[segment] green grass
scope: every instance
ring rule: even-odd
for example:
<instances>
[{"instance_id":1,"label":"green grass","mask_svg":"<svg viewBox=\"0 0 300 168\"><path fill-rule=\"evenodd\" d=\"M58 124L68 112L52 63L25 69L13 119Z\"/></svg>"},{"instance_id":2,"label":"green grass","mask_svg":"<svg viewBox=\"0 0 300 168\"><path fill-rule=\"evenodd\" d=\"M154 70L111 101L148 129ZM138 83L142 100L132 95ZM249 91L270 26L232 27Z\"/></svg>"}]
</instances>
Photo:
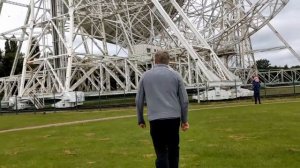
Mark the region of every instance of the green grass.
<instances>
[{"instance_id":1,"label":"green grass","mask_svg":"<svg viewBox=\"0 0 300 168\"><path fill-rule=\"evenodd\" d=\"M208 105L191 105L189 118L191 127L189 131L181 134L181 157L180 162L181 168L282 168L298 168L300 164L300 112L299 107L300 99L284 99L276 101L265 100L262 105L255 105L251 102L221 102ZM114 120L97 122L74 125L4 133L0 133L0 168L36 168L64 168L69 167L88 168L92 167L107 168L153 168L155 157L149 132L149 128L141 129L137 127L136 118ZM0 116L0 130L53 123L127 115L135 114L134 108L96 111L52 113L44 115L23 114L17 115L6 115Z\"/></svg>"},{"instance_id":2,"label":"green grass","mask_svg":"<svg viewBox=\"0 0 300 168\"><path fill-rule=\"evenodd\" d=\"M281 87L271 87L263 88L260 90L261 96L268 96L283 95L287 95L300 94L300 86L285 86Z\"/></svg>"},{"instance_id":3,"label":"green grass","mask_svg":"<svg viewBox=\"0 0 300 168\"><path fill-rule=\"evenodd\" d=\"M99 99L87 100L84 102L83 106L99 106L99 104L102 106L113 105L134 104L135 102L135 97L124 97L120 96L120 97L113 98L109 98L105 99L105 98L100 99L100 102Z\"/></svg>"},{"instance_id":4,"label":"green grass","mask_svg":"<svg viewBox=\"0 0 300 168\"><path fill-rule=\"evenodd\" d=\"M59 111L55 113L53 112L44 114L42 113L33 114L31 113L26 114L19 113L17 116L13 113L8 115L4 114L3 116L0 116L0 131L10 129L24 127L42 125L56 123L75 121L92 119L99 118L111 117L123 115L130 115L134 114L133 111L134 108L124 108L120 109L109 109L98 111L100 110L86 110L84 111L80 110L73 112L59 112Z\"/></svg>"}]
</instances>

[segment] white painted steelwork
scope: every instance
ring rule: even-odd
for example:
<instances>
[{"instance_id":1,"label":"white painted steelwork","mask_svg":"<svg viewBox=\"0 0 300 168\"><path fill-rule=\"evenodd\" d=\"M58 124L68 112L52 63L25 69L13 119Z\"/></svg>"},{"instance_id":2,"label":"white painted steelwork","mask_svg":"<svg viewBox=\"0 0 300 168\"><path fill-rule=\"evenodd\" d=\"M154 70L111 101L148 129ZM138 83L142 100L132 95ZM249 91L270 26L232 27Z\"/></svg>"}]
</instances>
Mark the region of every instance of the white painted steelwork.
<instances>
[{"instance_id":1,"label":"white painted steelwork","mask_svg":"<svg viewBox=\"0 0 300 168\"><path fill-rule=\"evenodd\" d=\"M168 50L171 55L171 62L170 66L181 74L188 89L210 87L212 100L233 96L227 95L233 87L241 92L240 86L247 83L252 76L257 73L255 66L255 61L251 45L250 36L266 25L270 26L287 48L293 51L288 44L268 22L287 4L289 0L135 0L32 0L22 3L5 0L0 0L0 13L4 3L23 7L28 10L23 26L0 34L0 39L10 39L12 35L16 35L13 40L19 41L19 47L10 77L0 78L0 93L5 94L2 101L8 102L11 97L15 97L22 102L30 101L38 108L42 108L43 100L54 96L62 101L56 105L66 107L75 105L69 99L70 95L85 94L86 96L119 94L130 93L136 93L138 82L142 74L153 66L153 57L156 51L161 49ZM15 69L22 44L27 44L22 74L16 76ZM40 53L33 53L38 46ZM299 57L295 51L294 56ZM84 98L79 100L81 104Z\"/></svg>"}]
</instances>

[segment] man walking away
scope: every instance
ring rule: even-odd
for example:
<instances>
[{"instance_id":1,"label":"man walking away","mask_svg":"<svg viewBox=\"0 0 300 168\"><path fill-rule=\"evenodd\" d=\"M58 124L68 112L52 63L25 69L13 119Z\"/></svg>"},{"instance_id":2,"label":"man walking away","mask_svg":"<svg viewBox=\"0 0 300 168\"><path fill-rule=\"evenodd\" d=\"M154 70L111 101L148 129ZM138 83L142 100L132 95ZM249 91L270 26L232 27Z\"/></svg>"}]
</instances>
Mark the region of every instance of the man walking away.
<instances>
[{"instance_id":1,"label":"man walking away","mask_svg":"<svg viewBox=\"0 0 300 168\"><path fill-rule=\"evenodd\" d=\"M136 96L136 100L138 123L141 128L145 128L146 124L144 119L143 112L144 101L146 101L148 109L148 119L150 122L150 132L157 158L155 163L157 168L178 168L179 162L179 130L180 124L183 131L185 131L189 128L188 117L188 96L182 79L180 75L168 66L170 57L167 51L158 51L155 55L155 64L152 69L144 73L140 81L137 95Z\"/></svg>"}]
</instances>

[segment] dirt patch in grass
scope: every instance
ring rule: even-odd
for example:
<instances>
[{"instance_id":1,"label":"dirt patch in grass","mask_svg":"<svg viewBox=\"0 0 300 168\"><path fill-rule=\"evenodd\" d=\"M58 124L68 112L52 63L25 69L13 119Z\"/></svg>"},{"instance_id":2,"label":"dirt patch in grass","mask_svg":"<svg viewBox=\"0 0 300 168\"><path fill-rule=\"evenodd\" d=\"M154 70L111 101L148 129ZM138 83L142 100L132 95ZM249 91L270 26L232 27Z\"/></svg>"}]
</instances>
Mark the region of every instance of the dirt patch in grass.
<instances>
[{"instance_id":1,"label":"dirt patch in grass","mask_svg":"<svg viewBox=\"0 0 300 168\"><path fill-rule=\"evenodd\" d=\"M233 129L231 128L219 128L215 130L218 130L216 131L227 132L233 132Z\"/></svg>"},{"instance_id":2,"label":"dirt patch in grass","mask_svg":"<svg viewBox=\"0 0 300 168\"><path fill-rule=\"evenodd\" d=\"M156 156L153 154L144 154L143 156L145 159L154 158Z\"/></svg>"},{"instance_id":3,"label":"dirt patch in grass","mask_svg":"<svg viewBox=\"0 0 300 168\"><path fill-rule=\"evenodd\" d=\"M153 143L151 141L144 139L146 140L138 140L141 142L146 145L151 145Z\"/></svg>"},{"instance_id":4,"label":"dirt patch in grass","mask_svg":"<svg viewBox=\"0 0 300 168\"><path fill-rule=\"evenodd\" d=\"M100 138L97 140L102 141L110 141L112 139L108 138Z\"/></svg>"},{"instance_id":5,"label":"dirt patch in grass","mask_svg":"<svg viewBox=\"0 0 300 168\"><path fill-rule=\"evenodd\" d=\"M46 138L44 139L51 137L51 135L45 135L41 137L44 138Z\"/></svg>"},{"instance_id":6,"label":"dirt patch in grass","mask_svg":"<svg viewBox=\"0 0 300 168\"><path fill-rule=\"evenodd\" d=\"M6 153L6 154L10 156L14 156L18 155L19 151L17 150L13 150Z\"/></svg>"},{"instance_id":7,"label":"dirt patch in grass","mask_svg":"<svg viewBox=\"0 0 300 168\"><path fill-rule=\"evenodd\" d=\"M229 135L228 138L234 141L246 141L254 138L255 137L251 137L244 135Z\"/></svg>"},{"instance_id":8,"label":"dirt patch in grass","mask_svg":"<svg viewBox=\"0 0 300 168\"><path fill-rule=\"evenodd\" d=\"M66 149L62 152L66 155L73 155L71 156L76 155L78 154L76 152L71 150L72 149Z\"/></svg>"},{"instance_id":9,"label":"dirt patch in grass","mask_svg":"<svg viewBox=\"0 0 300 168\"><path fill-rule=\"evenodd\" d=\"M298 153L300 153L300 148L289 148L288 151Z\"/></svg>"},{"instance_id":10,"label":"dirt patch in grass","mask_svg":"<svg viewBox=\"0 0 300 168\"><path fill-rule=\"evenodd\" d=\"M93 137L97 134L93 133L86 133L85 136L88 137Z\"/></svg>"},{"instance_id":11,"label":"dirt patch in grass","mask_svg":"<svg viewBox=\"0 0 300 168\"><path fill-rule=\"evenodd\" d=\"M94 161L91 161L87 162L87 164L91 165L97 163Z\"/></svg>"}]
</instances>

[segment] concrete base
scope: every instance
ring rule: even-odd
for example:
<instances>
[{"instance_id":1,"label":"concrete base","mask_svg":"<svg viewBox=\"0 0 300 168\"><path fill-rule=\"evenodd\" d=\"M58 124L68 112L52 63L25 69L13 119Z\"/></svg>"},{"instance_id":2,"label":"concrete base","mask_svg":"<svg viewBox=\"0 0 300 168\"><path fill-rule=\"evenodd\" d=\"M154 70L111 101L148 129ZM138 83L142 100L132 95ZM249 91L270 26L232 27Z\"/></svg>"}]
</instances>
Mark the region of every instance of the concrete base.
<instances>
[{"instance_id":1,"label":"concrete base","mask_svg":"<svg viewBox=\"0 0 300 168\"><path fill-rule=\"evenodd\" d=\"M202 92L198 95L194 95L192 98L195 100L196 100L200 99L201 101L210 100L220 100L235 99L241 97L249 97L253 96L253 91L246 89L241 88L226 90L218 88L213 89L215 90L211 90L206 92Z\"/></svg>"}]
</instances>

